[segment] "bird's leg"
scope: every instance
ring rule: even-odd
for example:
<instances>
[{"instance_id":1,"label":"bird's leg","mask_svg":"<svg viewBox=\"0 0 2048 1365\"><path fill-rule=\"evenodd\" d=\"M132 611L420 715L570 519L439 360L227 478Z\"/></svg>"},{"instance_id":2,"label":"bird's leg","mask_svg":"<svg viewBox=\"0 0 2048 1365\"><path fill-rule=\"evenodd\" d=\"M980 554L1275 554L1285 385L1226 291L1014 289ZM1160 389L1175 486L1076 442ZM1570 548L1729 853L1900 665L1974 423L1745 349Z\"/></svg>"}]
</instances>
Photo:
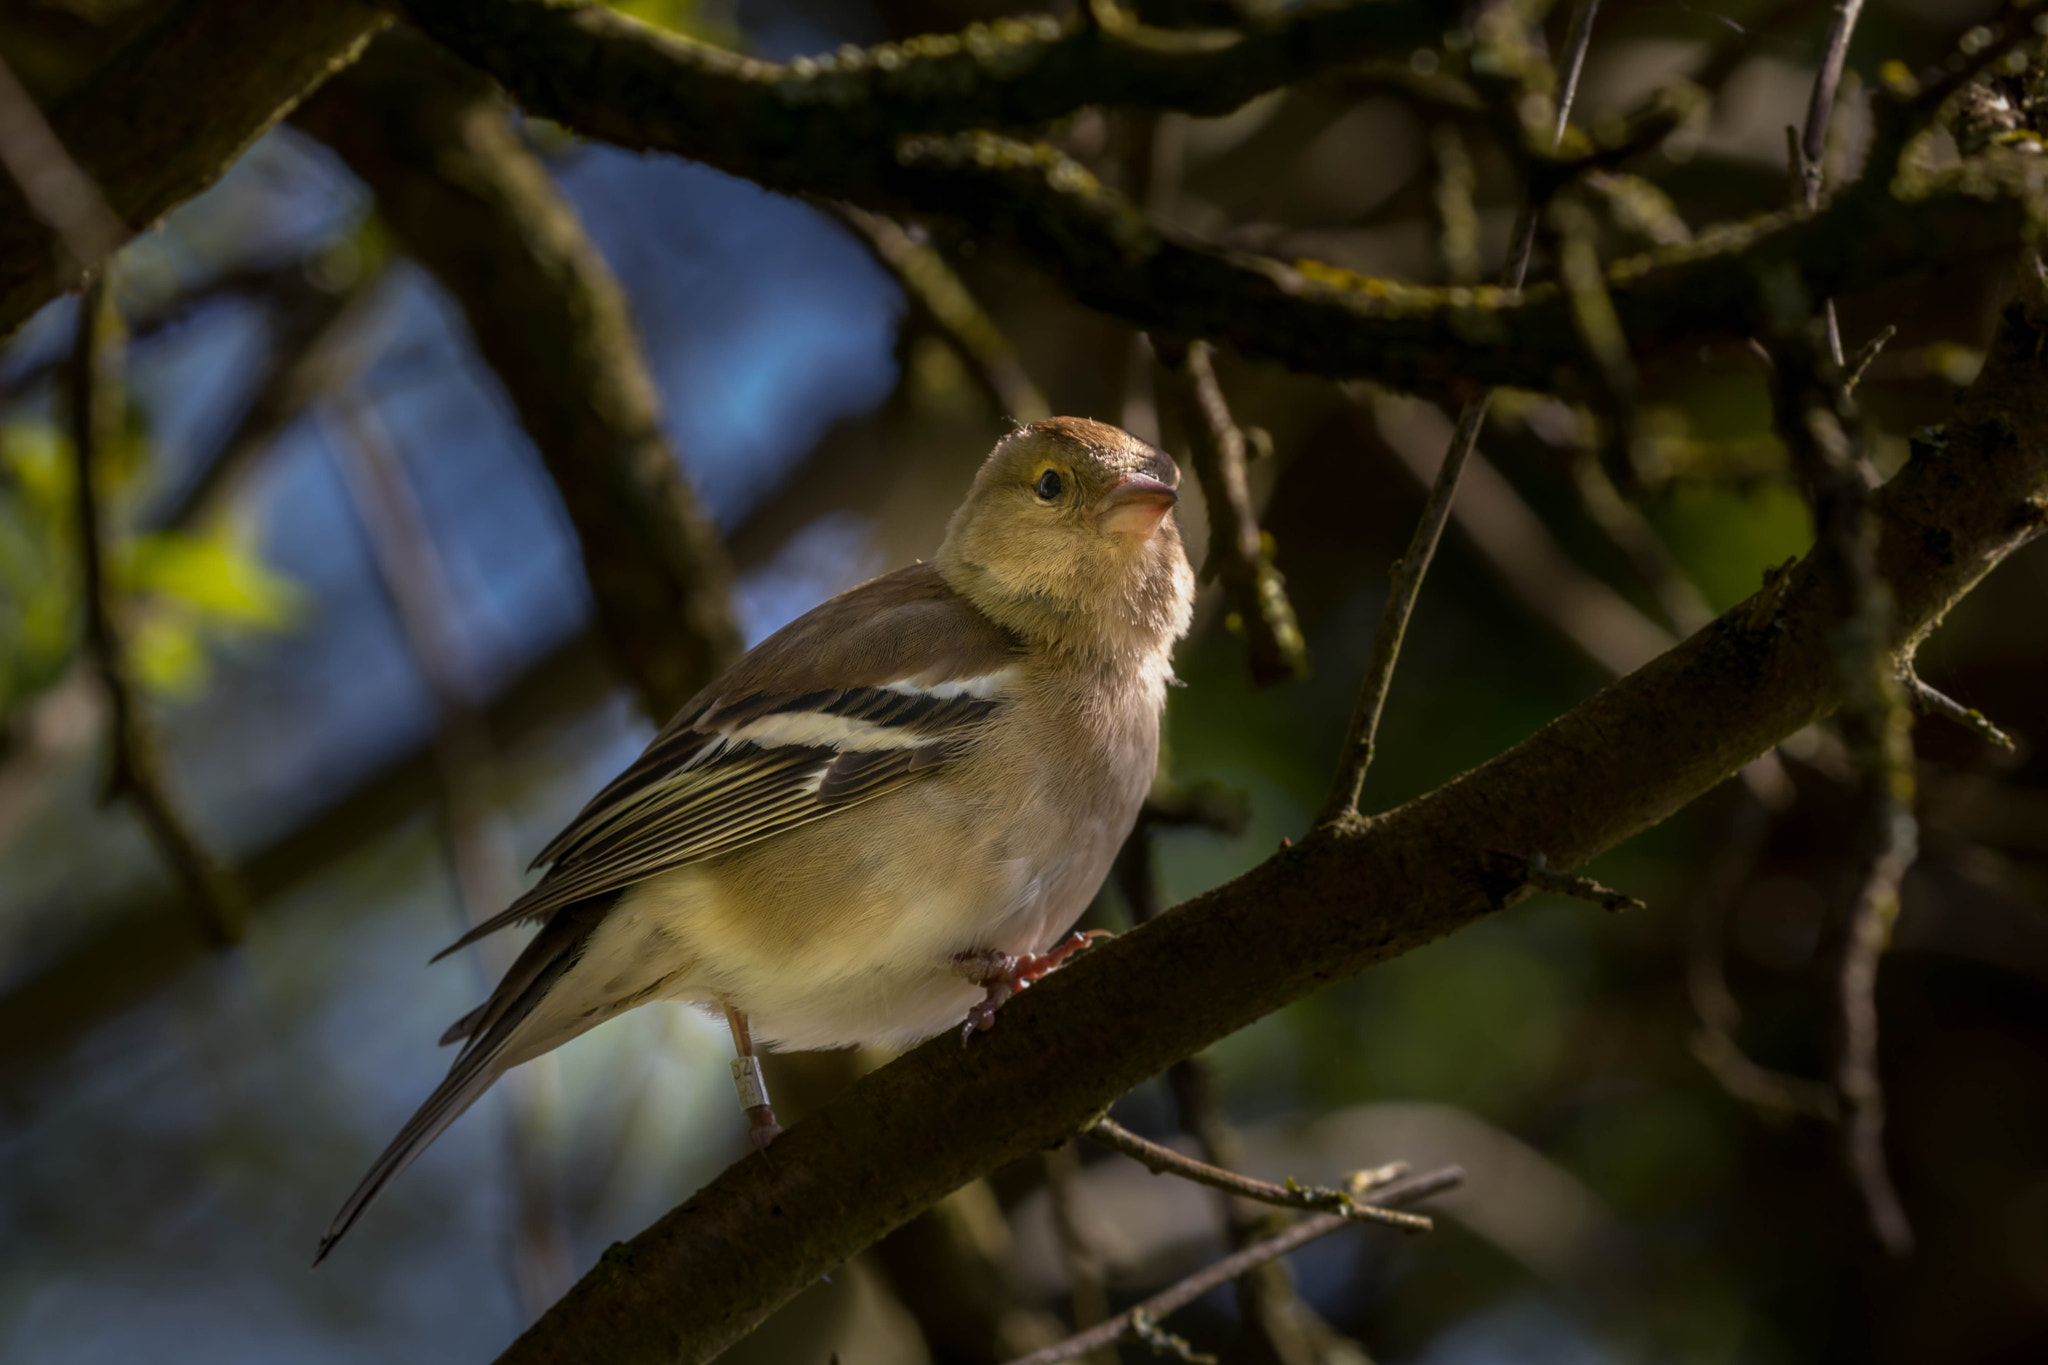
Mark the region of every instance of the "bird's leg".
<instances>
[{"instance_id":1,"label":"bird's leg","mask_svg":"<svg viewBox=\"0 0 2048 1365\"><path fill-rule=\"evenodd\" d=\"M755 1054L745 1013L729 1004L723 1006L737 1053L731 1067L740 1101L748 1118L750 1139L765 1158L770 1145L782 1132L772 1108L758 1058Z\"/></svg>"},{"instance_id":2,"label":"bird's leg","mask_svg":"<svg viewBox=\"0 0 2048 1365\"><path fill-rule=\"evenodd\" d=\"M1069 957L1091 945L1096 939L1113 936L1108 930L1073 931L1057 945L1044 954L1013 955L990 949L955 954L954 963L971 980L985 989L985 998L970 1010L961 1033L963 1047L975 1033L991 1029L998 1009L1018 992L1052 971Z\"/></svg>"}]
</instances>

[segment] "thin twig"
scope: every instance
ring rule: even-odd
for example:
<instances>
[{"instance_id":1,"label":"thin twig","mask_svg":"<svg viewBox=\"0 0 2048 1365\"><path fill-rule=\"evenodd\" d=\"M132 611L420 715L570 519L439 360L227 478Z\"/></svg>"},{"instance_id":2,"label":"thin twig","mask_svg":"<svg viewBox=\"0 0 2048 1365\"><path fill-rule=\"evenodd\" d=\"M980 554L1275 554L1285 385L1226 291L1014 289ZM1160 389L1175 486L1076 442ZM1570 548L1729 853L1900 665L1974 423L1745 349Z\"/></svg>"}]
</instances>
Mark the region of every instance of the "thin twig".
<instances>
[{"instance_id":1,"label":"thin twig","mask_svg":"<svg viewBox=\"0 0 2048 1365\"><path fill-rule=\"evenodd\" d=\"M1201 577L1221 579L1229 603L1233 625L1247 640L1250 670L1254 683L1264 685L1305 677L1309 666L1306 643L1254 509L1247 474L1246 436L1234 421L1214 372L1209 344L1156 335L1153 340L1163 369L1171 377L1198 479L1208 507L1211 541Z\"/></svg>"},{"instance_id":2,"label":"thin twig","mask_svg":"<svg viewBox=\"0 0 2048 1365\"><path fill-rule=\"evenodd\" d=\"M1642 900L1611 888L1593 879L1551 868L1541 853L1528 856L1506 853L1493 853L1487 861L1501 866L1514 881L1539 891L1588 902L1612 913L1642 910L1648 908Z\"/></svg>"},{"instance_id":3,"label":"thin twig","mask_svg":"<svg viewBox=\"0 0 2048 1365\"><path fill-rule=\"evenodd\" d=\"M1836 0L1833 19L1822 61L1811 90L1801 143L1800 186L1804 204L1810 210L1816 208L1823 188L1822 181L1827 132L1845 67L1847 52L1864 0Z\"/></svg>"},{"instance_id":4,"label":"thin twig","mask_svg":"<svg viewBox=\"0 0 2048 1365\"><path fill-rule=\"evenodd\" d=\"M1973 731L1989 743L2011 752L2017 750L2013 738L1982 713L1957 701L1927 684L1909 669L1900 678L1910 705L1920 714L1939 716Z\"/></svg>"},{"instance_id":5,"label":"thin twig","mask_svg":"<svg viewBox=\"0 0 2048 1365\"><path fill-rule=\"evenodd\" d=\"M1847 363L1843 384L1846 391L1853 392L1863 377L1865 372L1886 344L1897 334L1896 324L1887 324L1862 344Z\"/></svg>"},{"instance_id":6,"label":"thin twig","mask_svg":"<svg viewBox=\"0 0 2048 1365\"><path fill-rule=\"evenodd\" d=\"M935 246L885 216L843 203L826 201L826 208L848 226L876 259L896 277L915 307L926 315L1004 413L1026 423L1052 416L1051 408L1025 368L1018 353Z\"/></svg>"},{"instance_id":7,"label":"thin twig","mask_svg":"<svg viewBox=\"0 0 2048 1365\"><path fill-rule=\"evenodd\" d=\"M1140 1136L1104 1115L1082 1131L1085 1136L1140 1163L1155 1174L1173 1174L1205 1186L1280 1208L1339 1213L1417 1233L1434 1229L1431 1218L1359 1204L1348 1190L1316 1186L1281 1185L1249 1177L1184 1155ZM1404 1164L1398 1173L1378 1182L1385 1184L1407 1171Z\"/></svg>"},{"instance_id":8,"label":"thin twig","mask_svg":"<svg viewBox=\"0 0 2048 1365\"><path fill-rule=\"evenodd\" d=\"M1460 476L1485 423L1493 395L1490 389L1465 405L1406 552L1391 568L1387 598L1374 638L1372 651L1341 753L1338 772L1315 823L1320 826L1355 817L1373 758L1377 731L1413 609L1450 512ZM1525 282L1540 212L1533 199L1521 208L1502 279L1507 292L1517 293ZM1566 53L1565 68L1574 71L1583 60L1599 0L1576 0L1570 29L1578 48ZM1559 98L1552 144L1560 141L1570 118L1570 99Z\"/></svg>"},{"instance_id":9,"label":"thin twig","mask_svg":"<svg viewBox=\"0 0 2048 1365\"><path fill-rule=\"evenodd\" d=\"M1809 213L1818 208L1823 186L1827 134L1846 61L1846 55L1864 0L1836 0L1835 11L1823 59L1812 86L1803 133L1793 151L1795 190ZM1837 367L1845 366L1845 357L1833 300L1828 298L1820 306L1831 356Z\"/></svg>"},{"instance_id":10,"label":"thin twig","mask_svg":"<svg viewBox=\"0 0 2048 1365\"><path fill-rule=\"evenodd\" d=\"M1063 1342L1013 1361L1008 1365L1057 1365L1118 1341L1131 1331L1134 1318L1140 1315L1155 1324L1211 1290L1301 1246L1353 1224L1356 1220L1338 1212L1309 1217L1188 1277L1133 1308ZM1465 1176L1459 1167L1445 1167L1381 1190L1373 1201L1382 1206L1415 1202L1460 1184Z\"/></svg>"},{"instance_id":11,"label":"thin twig","mask_svg":"<svg viewBox=\"0 0 2048 1365\"><path fill-rule=\"evenodd\" d=\"M184 884L201 930L216 947L238 942L246 916L246 899L235 877L207 849L170 796L153 727L130 671L119 623L120 603L108 574L108 529L100 497L99 470L123 420L121 327L104 270L88 287L79 307L76 340L69 375L85 651L104 688L109 710L111 761L103 799L124 798L134 805L161 854Z\"/></svg>"}]
</instances>

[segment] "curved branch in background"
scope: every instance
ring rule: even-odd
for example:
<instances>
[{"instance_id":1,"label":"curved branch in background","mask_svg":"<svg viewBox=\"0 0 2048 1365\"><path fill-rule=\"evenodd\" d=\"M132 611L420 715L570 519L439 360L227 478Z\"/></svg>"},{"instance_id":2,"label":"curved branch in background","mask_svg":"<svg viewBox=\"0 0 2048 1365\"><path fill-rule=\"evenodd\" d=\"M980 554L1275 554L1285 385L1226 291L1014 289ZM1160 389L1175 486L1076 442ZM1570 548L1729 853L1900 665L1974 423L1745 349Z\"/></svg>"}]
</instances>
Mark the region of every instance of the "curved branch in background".
<instances>
[{"instance_id":1,"label":"curved branch in background","mask_svg":"<svg viewBox=\"0 0 2048 1365\"><path fill-rule=\"evenodd\" d=\"M1332 377L1367 376L1390 387L1442 392L1503 385L1579 395L1590 392L1568 302L1553 285L1531 286L1518 302L1505 290L1428 288L1213 246L1153 224L1085 168L1049 146L1022 143L985 131L917 134L849 147L842 132L792 144L787 119L703 118L689 87L704 79L699 58L679 59L676 43L655 30L547 0L413 0L408 11L432 36L497 80L523 108L578 133L628 148L677 154L786 193L824 195L888 213L908 210L965 228L981 241L1013 244L1084 303L1145 329L1228 343L1242 353ZM1766 331L1765 269L1794 267L1816 293L1839 296L1922 269L1929 260L2006 248L2022 230L2023 212L1994 182L1973 171L1944 178L1911 204L1893 194L1888 175L1870 175L1815 215L1791 210L1721 227L1692 243L1613 264L1606 281L1619 325L1639 350ZM832 104L822 122L875 127L871 114Z\"/></svg>"},{"instance_id":2,"label":"curved branch in background","mask_svg":"<svg viewBox=\"0 0 2048 1365\"><path fill-rule=\"evenodd\" d=\"M1437 43L1449 26L1437 5L1396 0L1316 0L1220 30L1158 29L1129 20L1111 26L1039 15L972 25L963 31L777 63L757 60L648 25L590 0L406 0L410 17L437 40L488 69L518 69L571 102L585 89L605 89L617 116L677 139L702 139L713 165L724 155L760 154L792 170L839 162L849 175L874 174L902 135L1039 127L1089 106L1175 110L1205 116L1229 114L1257 95L1360 59Z\"/></svg>"},{"instance_id":3,"label":"curved branch in background","mask_svg":"<svg viewBox=\"0 0 2048 1365\"><path fill-rule=\"evenodd\" d=\"M81 597L84 611L83 649L104 689L108 711L110 762L103 800L124 799L132 803L158 849L186 889L201 931L215 946L228 947L241 939L247 902L238 882L203 844L169 794L153 726L128 665L117 592L108 579L108 529L99 492L99 473L108 446L121 428L124 405L120 384L122 338L105 274L90 287L80 309L69 380Z\"/></svg>"},{"instance_id":4,"label":"curved branch in background","mask_svg":"<svg viewBox=\"0 0 2048 1365\"><path fill-rule=\"evenodd\" d=\"M665 721L739 650L739 637L729 610L730 564L662 429L659 397L633 327L622 290L541 162L522 142L487 81L407 33L393 33L299 113L299 124L332 146L376 195L382 214L409 252L436 276L465 314L477 349L495 372L557 486L578 540L607 648L657 724Z\"/></svg>"},{"instance_id":5,"label":"curved branch in background","mask_svg":"<svg viewBox=\"0 0 2048 1365\"><path fill-rule=\"evenodd\" d=\"M390 22L389 11L366 0L303 0L284 6L272 0L183 0L45 112L56 141L99 192L116 219L131 232L146 229L172 208L209 187L246 148L335 70L352 61L372 36ZM28 206L12 183L0 183L0 337L8 336L45 303L79 284L98 260L79 263Z\"/></svg>"},{"instance_id":6,"label":"curved branch in background","mask_svg":"<svg viewBox=\"0 0 2048 1365\"><path fill-rule=\"evenodd\" d=\"M1679 810L1783 738L1837 708L1845 697L1832 635L1853 608L1826 567L1810 559L1676 647L1464 777L1371 821L1349 818L1321 828L1245 874L1098 948L1009 1005L1000 1026L965 1049L943 1036L871 1075L778 1141L775 1166L743 1161L630 1242L612 1247L577 1287L501 1357L509 1365L708 1361L807 1284L969 1179L1071 1136L1127 1091L1177 1060L1330 983L1474 923L1501 908L1483 856L1490 850L1543 851L1557 868L1571 869ZM2048 324L2017 303L2007 307L1979 377L1962 398L1942 449L1924 448L1876 497L1883 528L1877 563L1895 598L1892 649L1903 659L1986 573L2048 526Z\"/></svg>"}]
</instances>

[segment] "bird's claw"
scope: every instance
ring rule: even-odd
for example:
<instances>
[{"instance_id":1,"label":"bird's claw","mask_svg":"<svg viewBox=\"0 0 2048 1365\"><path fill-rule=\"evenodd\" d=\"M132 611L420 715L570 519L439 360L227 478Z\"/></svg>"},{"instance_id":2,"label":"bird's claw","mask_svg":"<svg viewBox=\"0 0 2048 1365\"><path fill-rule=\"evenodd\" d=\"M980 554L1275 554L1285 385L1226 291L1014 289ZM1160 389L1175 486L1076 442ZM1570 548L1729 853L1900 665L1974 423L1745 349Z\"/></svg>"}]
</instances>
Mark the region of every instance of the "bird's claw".
<instances>
[{"instance_id":1,"label":"bird's claw","mask_svg":"<svg viewBox=\"0 0 2048 1365\"><path fill-rule=\"evenodd\" d=\"M1064 963L1066 959L1090 946L1096 939L1114 936L1108 930L1073 931L1047 953L1016 955L990 951L960 955L956 960L972 971L972 979L985 988L985 998L971 1008L962 1028L961 1039L964 1048L976 1033L991 1030L997 1012L1008 1000Z\"/></svg>"},{"instance_id":2,"label":"bird's claw","mask_svg":"<svg viewBox=\"0 0 2048 1365\"><path fill-rule=\"evenodd\" d=\"M749 1136L753 1145L772 1169L773 1163L769 1155L769 1147L784 1131L777 1121L773 1108L768 1105L750 1106L746 1111L749 1122Z\"/></svg>"}]
</instances>

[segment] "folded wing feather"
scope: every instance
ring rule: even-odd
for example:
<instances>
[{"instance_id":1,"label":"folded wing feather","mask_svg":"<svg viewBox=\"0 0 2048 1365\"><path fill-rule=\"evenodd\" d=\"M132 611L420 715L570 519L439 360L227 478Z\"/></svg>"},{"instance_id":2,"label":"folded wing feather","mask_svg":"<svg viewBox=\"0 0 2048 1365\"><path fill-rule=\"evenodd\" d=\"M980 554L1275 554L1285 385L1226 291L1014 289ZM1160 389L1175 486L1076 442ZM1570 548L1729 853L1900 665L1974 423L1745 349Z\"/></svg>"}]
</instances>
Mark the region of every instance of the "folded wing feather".
<instances>
[{"instance_id":1,"label":"folded wing feather","mask_svg":"<svg viewBox=\"0 0 2048 1365\"><path fill-rule=\"evenodd\" d=\"M756 647L694 701L542 851L535 864L550 866L542 880L503 912L472 929L439 957L513 923L545 919L563 908L689 863L726 853L874 799L967 753L1003 705L1016 673L1018 646L1008 635L951 592L930 566L920 565L877 579L826 603Z\"/></svg>"}]
</instances>

